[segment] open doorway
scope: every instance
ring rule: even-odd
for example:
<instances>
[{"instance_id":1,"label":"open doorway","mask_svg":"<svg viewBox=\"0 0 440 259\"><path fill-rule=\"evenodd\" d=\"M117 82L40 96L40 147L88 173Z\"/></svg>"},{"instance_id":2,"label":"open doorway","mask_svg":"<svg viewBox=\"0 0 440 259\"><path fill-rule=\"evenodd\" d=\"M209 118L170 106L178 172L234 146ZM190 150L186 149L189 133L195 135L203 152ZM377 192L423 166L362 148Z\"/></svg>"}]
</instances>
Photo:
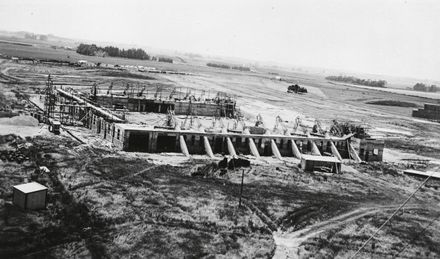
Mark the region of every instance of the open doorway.
<instances>
[{"instance_id":1,"label":"open doorway","mask_svg":"<svg viewBox=\"0 0 440 259\"><path fill-rule=\"evenodd\" d=\"M136 152L148 152L149 140L149 134L147 133L141 133L131 132L129 138L127 151Z\"/></svg>"},{"instance_id":2,"label":"open doorway","mask_svg":"<svg viewBox=\"0 0 440 259\"><path fill-rule=\"evenodd\" d=\"M157 147L156 152L177 152L179 151L176 146L176 136L160 135L157 138Z\"/></svg>"}]
</instances>

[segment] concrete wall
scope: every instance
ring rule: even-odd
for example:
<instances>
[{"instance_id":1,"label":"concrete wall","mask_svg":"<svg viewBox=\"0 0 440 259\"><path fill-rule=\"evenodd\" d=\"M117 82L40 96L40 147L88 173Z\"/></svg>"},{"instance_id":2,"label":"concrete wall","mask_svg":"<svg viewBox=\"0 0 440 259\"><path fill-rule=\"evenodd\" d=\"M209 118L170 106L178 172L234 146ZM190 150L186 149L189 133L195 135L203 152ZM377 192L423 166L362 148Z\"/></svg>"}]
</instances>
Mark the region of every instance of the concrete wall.
<instances>
[{"instance_id":1,"label":"concrete wall","mask_svg":"<svg viewBox=\"0 0 440 259\"><path fill-rule=\"evenodd\" d=\"M201 116L222 116L231 117L235 116L235 102L228 102L221 100L218 102L198 102L167 100L160 100L141 98L130 98L122 96L97 96L96 101L99 105L109 108L125 108L130 111L141 112L146 112L167 113L169 109L174 111L176 115L184 115L191 114Z\"/></svg>"},{"instance_id":2,"label":"concrete wall","mask_svg":"<svg viewBox=\"0 0 440 259\"><path fill-rule=\"evenodd\" d=\"M183 135L189 154L206 154L203 137L207 137L213 152L219 154L229 154L227 142L228 135L237 154L249 155L251 153L249 145L249 138L253 139L258 151L261 156L273 156L273 151L271 147L271 140L273 139L281 155L287 157L292 157L294 156L290 140L292 138L284 137L277 137L275 136L267 137L263 135L210 134L179 131L161 131L142 129L126 129L116 124L112 124L110 134L107 132L106 139L110 141L120 150L129 151L154 153L167 152L181 152L179 138ZM301 153L306 154L311 154L311 142L306 139L294 140ZM320 150L321 154L331 154L331 150L329 140L314 141ZM344 149L347 148L345 140L340 140L338 145ZM342 149L341 153L346 152ZM101 130L101 137L103 131Z\"/></svg>"},{"instance_id":3,"label":"concrete wall","mask_svg":"<svg viewBox=\"0 0 440 259\"><path fill-rule=\"evenodd\" d=\"M112 129L112 137L111 141L115 146L117 148L121 150L126 150L126 147L124 147L124 144L128 138L128 137L129 136L125 137L125 131L122 129L118 127L114 127L114 132Z\"/></svg>"}]
</instances>

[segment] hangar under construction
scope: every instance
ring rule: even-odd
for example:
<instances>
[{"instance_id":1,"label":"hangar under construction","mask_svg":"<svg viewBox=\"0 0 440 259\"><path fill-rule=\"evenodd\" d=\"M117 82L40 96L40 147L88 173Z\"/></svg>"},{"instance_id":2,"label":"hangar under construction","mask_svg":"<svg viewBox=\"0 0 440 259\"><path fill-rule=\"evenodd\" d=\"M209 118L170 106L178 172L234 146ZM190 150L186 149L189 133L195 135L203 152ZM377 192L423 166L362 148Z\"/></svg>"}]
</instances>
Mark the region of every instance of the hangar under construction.
<instances>
[{"instance_id":1,"label":"hangar under construction","mask_svg":"<svg viewBox=\"0 0 440 259\"><path fill-rule=\"evenodd\" d=\"M118 91L114 89L113 84L111 84L106 91L98 90L96 85L93 86L89 100L103 107L113 110L125 110L133 112L143 112L166 113L171 110L177 115L215 116L232 118L236 118L236 100L232 96L219 92L213 97L212 97L204 91L200 92L198 96L189 89L184 90L173 88L169 93L165 93L161 88L156 87L155 91L151 92L145 91L146 87L140 88L135 92L133 87L131 87L127 84L123 90Z\"/></svg>"},{"instance_id":2,"label":"hangar under construction","mask_svg":"<svg viewBox=\"0 0 440 259\"><path fill-rule=\"evenodd\" d=\"M320 134L281 133L272 132L265 129L257 124L253 127L243 126L241 130L230 130L224 127L215 129L199 129L192 127L181 127L174 122L174 112L190 116L197 114L216 117L226 117L235 113L235 100L227 97L221 98L217 94L216 99L202 100L193 97L185 98L150 99L145 96L132 97L119 95L103 95L94 90L88 95L82 92L57 88L53 85L49 77L45 100L45 110L44 117L59 120L64 124L72 120L89 129L121 150L131 152L146 152L150 153L179 152L189 156L196 154L204 154L213 158L217 154L228 154L232 156L243 155L251 155L257 158L264 156L273 156L281 160L285 157L294 157L301 160L304 167L309 168L331 165L333 171L339 171L341 162L345 159L352 159L356 161L382 161L383 141L370 139L364 139L353 143L354 134L348 134L341 136L320 135ZM168 122L166 126L143 125L135 124L125 119L124 111L150 111L158 113L168 113ZM122 116L116 114L117 110L122 111ZM118 103L123 107L114 107ZM230 105L228 109L224 109L226 105Z\"/></svg>"}]
</instances>

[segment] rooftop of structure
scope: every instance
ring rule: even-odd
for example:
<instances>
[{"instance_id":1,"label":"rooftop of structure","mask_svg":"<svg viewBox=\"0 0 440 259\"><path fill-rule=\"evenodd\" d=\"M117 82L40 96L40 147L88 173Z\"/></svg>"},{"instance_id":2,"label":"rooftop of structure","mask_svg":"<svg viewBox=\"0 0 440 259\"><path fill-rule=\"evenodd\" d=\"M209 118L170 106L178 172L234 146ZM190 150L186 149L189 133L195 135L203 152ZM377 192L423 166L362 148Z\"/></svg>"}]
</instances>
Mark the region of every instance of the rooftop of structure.
<instances>
[{"instance_id":1,"label":"rooftop of structure","mask_svg":"<svg viewBox=\"0 0 440 259\"><path fill-rule=\"evenodd\" d=\"M326 156L310 155L305 154L301 155L302 159L312 161L319 161L330 162L341 163L341 161L335 157L330 156Z\"/></svg>"},{"instance_id":2,"label":"rooftop of structure","mask_svg":"<svg viewBox=\"0 0 440 259\"><path fill-rule=\"evenodd\" d=\"M29 182L31 183L22 184L14 186L12 187L24 193L30 193L45 190L49 189L43 185L40 184L36 182Z\"/></svg>"}]
</instances>

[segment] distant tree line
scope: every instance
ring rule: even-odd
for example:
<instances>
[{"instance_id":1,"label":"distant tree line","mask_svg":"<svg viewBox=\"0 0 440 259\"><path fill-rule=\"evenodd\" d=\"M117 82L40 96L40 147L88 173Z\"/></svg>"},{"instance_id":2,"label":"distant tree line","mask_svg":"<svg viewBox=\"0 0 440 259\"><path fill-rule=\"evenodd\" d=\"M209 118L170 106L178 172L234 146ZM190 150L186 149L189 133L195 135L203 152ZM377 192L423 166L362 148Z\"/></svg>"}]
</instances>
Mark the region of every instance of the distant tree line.
<instances>
[{"instance_id":1,"label":"distant tree line","mask_svg":"<svg viewBox=\"0 0 440 259\"><path fill-rule=\"evenodd\" d=\"M250 68L249 67L239 66L232 66L232 69L243 71L250 71Z\"/></svg>"},{"instance_id":2,"label":"distant tree line","mask_svg":"<svg viewBox=\"0 0 440 259\"><path fill-rule=\"evenodd\" d=\"M207 63L207 66L212 67L221 68L228 69L232 68L228 65L215 63Z\"/></svg>"},{"instance_id":3,"label":"distant tree line","mask_svg":"<svg viewBox=\"0 0 440 259\"><path fill-rule=\"evenodd\" d=\"M413 86L413 90L417 91L426 92L435 92L440 91L440 88L438 86L434 85L429 86L422 83L417 83Z\"/></svg>"},{"instance_id":4,"label":"distant tree line","mask_svg":"<svg viewBox=\"0 0 440 259\"><path fill-rule=\"evenodd\" d=\"M387 81L383 80L378 80L362 79L351 76L329 76L325 78L328 80L342 82L343 82L360 85L375 87L379 87L384 88L386 87Z\"/></svg>"},{"instance_id":5,"label":"distant tree line","mask_svg":"<svg viewBox=\"0 0 440 259\"><path fill-rule=\"evenodd\" d=\"M85 44L81 43L77 48L76 52L83 55L94 56L101 56L120 57L133 59L148 60L151 58L144 50L139 48L137 49L133 48L129 49L121 49L112 46L100 47L94 44Z\"/></svg>"},{"instance_id":6,"label":"distant tree line","mask_svg":"<svg viewBox=\"0 0 440 259\"><path fill-rule=\"evenodd\" d=\"M212 67L227 69L233 69L243 71L250 71L250 69L249 67L239 66L231 66L226 64L212 63L207 63L207 66Z\"/></svg>"}]
</instances>

